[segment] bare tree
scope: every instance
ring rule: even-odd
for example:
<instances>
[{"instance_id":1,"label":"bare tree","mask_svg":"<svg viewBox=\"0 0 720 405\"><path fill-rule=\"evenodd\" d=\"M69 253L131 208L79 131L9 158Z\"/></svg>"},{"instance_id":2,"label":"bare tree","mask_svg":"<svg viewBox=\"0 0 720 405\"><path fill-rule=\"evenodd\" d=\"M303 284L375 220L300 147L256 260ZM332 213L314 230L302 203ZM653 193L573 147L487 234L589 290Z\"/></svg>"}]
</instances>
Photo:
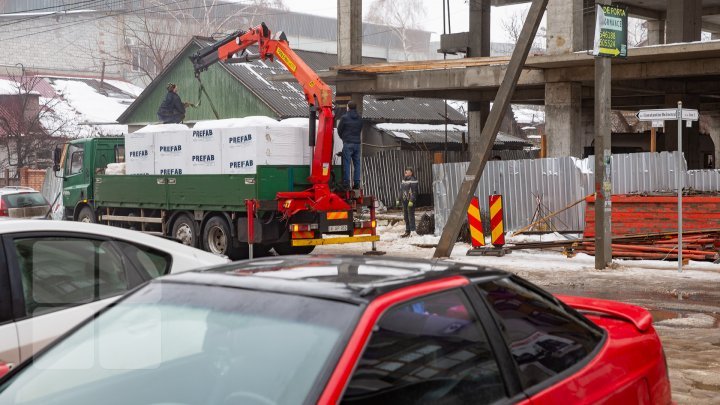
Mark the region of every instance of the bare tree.
<instances>
[{"instance_id":1,"label":"bare tree","mask_svg":"<svg viewBox=\"0 0 720 405\"><path fill-rule=\"evenodd\" d=\"M175 0L142 0L134 9L113 19L111 23L104 21L98 24L101 30L114 35L119 34L124 42L124 51L103 51L104 47L99 45L100 53L93 58L111 65L120 65L122 70L134 72L136 78L147 84L156 77L188 42L193 36L216 37L226 34L241 28L248 28L259 23L259 17L271 10L286 10L283 0L248 0L240 2L231 2L220 0L197 0L186 2L179 2Z\"/></svg>"},{"instance_id":2,"label":"bare tree","mask_svg":"<svg viewBox=\"0 0 720 405\"><path fill-rule=\"evenodd\" d=\"M23 69L21 75L7 73L9 80L5 82L4 91L0 98L0 167L4 168L37 167L47 163L51 157L49 153L52 145L55 141L54 136L62 135L68 120L57 114L55 108L60 101L57 97L42 97L36 90L43 78L30 75Z\"/></svg>"},{"instance_id":3,"label":"bare tree","mask_svg":"<svg viewBox=\"0 0 720 405\"><path fill-rule=\"evenodd\" d=\"M508 16L500 20L500 25L502 30L513 45L510 50L514 50L514 45L517 44L529 10L529 7L526 8L515 10ZM544 49L545 47L546 27L539 27L533 41L533 48L540 49Z\"/></svg>"},{"instance_id":4,"label":"bare tree","mask_svg":"<svg viewBox=\"0 0 720 405\"><path fill-rule=\"evenodd\" d=\"M366 21L377 24L387 25L400 41L405 60L409 59L411 53L414 49L414 44L412 40L412 32L421 28L421 24L426 16L426 11L423 0L373 0L370 4L370 10L366 16Z\"/></svg>"},{"instance_id":5,"label":"bare tree","mask_svg":"<svg viewBox=\"0 0 720 405\"><path fill-rule=\"evenodd\" d=\"M628 17L628 29L627 38L628 46L635 47L646 45L648 37L647 21L631 17Z\"/></svg>"}]
</instances>

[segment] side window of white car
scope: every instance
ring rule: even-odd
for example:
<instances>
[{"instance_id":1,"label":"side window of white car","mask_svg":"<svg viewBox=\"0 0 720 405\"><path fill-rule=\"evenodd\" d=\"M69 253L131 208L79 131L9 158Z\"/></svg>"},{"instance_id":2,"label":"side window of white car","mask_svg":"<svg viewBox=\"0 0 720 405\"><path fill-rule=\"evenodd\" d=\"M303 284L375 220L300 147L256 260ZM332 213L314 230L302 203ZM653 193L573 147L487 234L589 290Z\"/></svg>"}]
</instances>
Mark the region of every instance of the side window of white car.
<instances>
[{"instance_id":1,"label":"side window of white car","mask_svg":"<svg viewBox=\"0 0 720 405\"><path fill-rule=\"evenodd\" d=\"M122 257L110 241L68 237L19 237L14 240L15 253L20 272L27 315L33 316L99 300L120 294L128 290L129 286Z\"/></svg>"}]
</instances>

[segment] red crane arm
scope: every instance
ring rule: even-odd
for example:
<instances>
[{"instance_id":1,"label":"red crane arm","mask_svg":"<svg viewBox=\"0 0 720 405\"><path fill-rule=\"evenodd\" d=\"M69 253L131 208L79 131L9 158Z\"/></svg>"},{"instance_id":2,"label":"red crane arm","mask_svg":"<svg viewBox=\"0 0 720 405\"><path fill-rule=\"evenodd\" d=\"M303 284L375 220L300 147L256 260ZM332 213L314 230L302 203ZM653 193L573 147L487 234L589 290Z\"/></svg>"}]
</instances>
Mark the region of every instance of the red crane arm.
<instances>
[{"instance_id":1,"label":"red crane arm","mask_svg":"<svg viewBox=\"0 0 720 405\"><path fill-rule=\"evenodd\" d=\"M306 99L310 107L310 130L311 146L315 146L311 171L310 182L315 185L316 195L322 187L316 187L320 185L327 185L330 178L333 132L333 115L332 90L290 47L284 33L279 33L278 39L270 38L271 33L266 25L263 23L247 31L238 31L219 41L204 48L190 58L194 64L196 76L215 62L233 60L233 55L240 54L240 61L249 61L257 59L266 60L279 60L294 76L302 88ZM257 55L241 56L250 45L258 44L259 51ZM315 112L319 122L317 134L317 139L313 139L315 127Z\"/></svg>"}]
</instances>

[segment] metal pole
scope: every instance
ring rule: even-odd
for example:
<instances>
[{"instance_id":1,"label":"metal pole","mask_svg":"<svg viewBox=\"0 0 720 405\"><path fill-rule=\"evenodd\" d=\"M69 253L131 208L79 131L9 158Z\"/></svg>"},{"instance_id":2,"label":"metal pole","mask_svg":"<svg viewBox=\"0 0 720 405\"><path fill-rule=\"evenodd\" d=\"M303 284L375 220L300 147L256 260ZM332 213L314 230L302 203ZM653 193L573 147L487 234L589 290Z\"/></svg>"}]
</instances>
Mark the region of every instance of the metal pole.
<instances>
[{"instance_id":1,"label":"metal pole","mask_svg":"<svg viewBox=\"0 0 720 405\"><path fill-rule=\"evenodd\" d=\"M473 155L451 211L437 247L434 253L434 258L449 257L465 219L467 210L478 184L505 114L523 68L539 25L549 0L533 0L528 13L519 38L494 102L486 123L482 130L479 147L473 150Z\"/></svg>"},{"instance_id":2,"label":"metal pole","mask_svg":"<svg viewBox=\"0 0 720 405\"><path fill-rule=\"evenodd\" d=\"M682 221L682 194L684 185L683 176L681 176L683 153L682 142L682 102L679 100L677 110L677 121L678 131L677 135L678 149L678 155L676 163L676 182L678 189L677 193L678 197L678 271L682 273L683 259L683 241L682 234L683 236Z\"/></svg>"},{"instance_id":3,"label":"metal pole","mask_svg":"<svg viewBox=\"0 0 720 405\"><path fill-rule=\"evenodd\" d=\"M603 57L595 57L595 141L594 145L595 159L595 242L596 249L595 256L595 269L605 269L612 262L611 201L612 188L611 165L611 66L611 58Z\"/></svg>"}]
</instances>

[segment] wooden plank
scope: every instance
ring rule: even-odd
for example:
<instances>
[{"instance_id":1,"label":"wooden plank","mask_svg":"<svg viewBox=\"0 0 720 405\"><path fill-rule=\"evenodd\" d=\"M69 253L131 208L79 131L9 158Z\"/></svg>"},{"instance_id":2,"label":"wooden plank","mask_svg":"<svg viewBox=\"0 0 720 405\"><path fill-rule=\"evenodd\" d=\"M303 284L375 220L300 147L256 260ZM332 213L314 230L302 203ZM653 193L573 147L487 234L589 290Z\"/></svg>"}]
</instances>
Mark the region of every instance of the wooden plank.
<instances>
[{"instance_id":1,"label":"wooden plank","mask_svg":"<svg viewBox=\"0 0 720 405\"><path fill-rule=\"evenodd\" d=\"M342 73L379 73L402 72L417 70L429 70L455 68L464 68L476 66L484 66L510 63L510 57L502 56L498 57L475 57L458 59L427 61L393 62L359 65L336 66L331 68L331 70L336 70Z\"/></svg>"}]
</instances>

